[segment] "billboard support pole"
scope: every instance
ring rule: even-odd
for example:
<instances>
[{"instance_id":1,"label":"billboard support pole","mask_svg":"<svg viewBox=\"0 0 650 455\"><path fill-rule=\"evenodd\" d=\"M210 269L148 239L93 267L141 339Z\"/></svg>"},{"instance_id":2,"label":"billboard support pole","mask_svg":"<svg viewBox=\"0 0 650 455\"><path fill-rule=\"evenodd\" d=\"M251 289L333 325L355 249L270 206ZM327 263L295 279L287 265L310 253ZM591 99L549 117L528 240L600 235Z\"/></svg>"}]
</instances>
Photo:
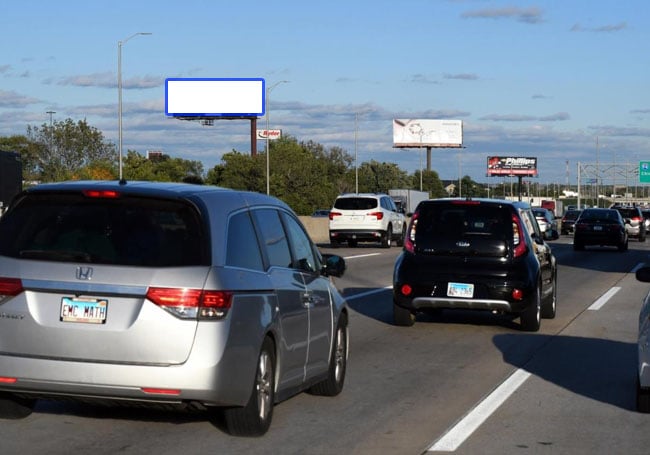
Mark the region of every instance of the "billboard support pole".
<instances>
[{"instance_id":1,"label":"billboard support pole","mask_svg":"<svg viewBox=\"0 0 650 455\"><path fill-rule=\"evenodd\" d=\"M257 117L251 117L250 135L251 145L251 156L254 157L257 155L257 141L256 137L257 123ZM267 133L268 135L268 130Z\"/></svg>"}]
</instances>

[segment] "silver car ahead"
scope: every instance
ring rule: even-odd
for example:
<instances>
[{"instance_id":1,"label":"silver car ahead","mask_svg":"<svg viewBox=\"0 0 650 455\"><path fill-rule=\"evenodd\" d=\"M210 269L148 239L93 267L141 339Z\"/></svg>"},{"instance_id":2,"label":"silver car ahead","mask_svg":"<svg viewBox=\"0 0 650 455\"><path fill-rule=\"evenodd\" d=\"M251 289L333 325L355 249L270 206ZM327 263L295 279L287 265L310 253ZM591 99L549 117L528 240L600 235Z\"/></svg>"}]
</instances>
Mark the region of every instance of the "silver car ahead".
<instances>
[{"instance_id":1,"label":"silver car ahead","mask_svg":"<svg viewBox=\"0 0 650 455\"><path fill-rule=\"evenodd\" d=\"M305 390L322 395L336 395L342 390L347 364L348 336L346 303L331 281L331 276L342 276L346 266L341 256L321 255L290 208L279 200L264 195L199 185L138 182L94 182L47 184L33 187L20 194L0 221L0 414L7 419L29 415L37 398L72 398L155 404L183 405L222 412L229 432L240 435L259 435L267 432L272 418L273 404Z\"/></svg>"}]
</instances>

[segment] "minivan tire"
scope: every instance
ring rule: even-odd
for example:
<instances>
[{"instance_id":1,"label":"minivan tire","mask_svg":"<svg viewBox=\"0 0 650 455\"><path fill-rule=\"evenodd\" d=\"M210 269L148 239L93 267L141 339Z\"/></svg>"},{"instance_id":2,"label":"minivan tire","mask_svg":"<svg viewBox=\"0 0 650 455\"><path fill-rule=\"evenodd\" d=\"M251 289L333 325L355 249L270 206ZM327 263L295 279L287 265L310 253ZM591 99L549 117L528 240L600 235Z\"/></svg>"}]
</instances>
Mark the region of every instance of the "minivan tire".
<instances>
[{"instance_id":1,"label":"minivan tire","mask_svg":"<svg viewBox=\"0 0 650 455\"><path fill-rule=\"evenodd\" d=\"M8 393L0 393L0 418L14 420L26 418L32 413L35 402L35 400L16 397Z\"/></svg>"},{"instance_id":2,"label":"minivan tire","mask_svg":"<svg viewBox=\"0 0 650 455\"><path fill-rule=\"evenodd\" d=\"M254 383L248 403L243 407L225 408L224 416L227 429L230 434L238 436L260 436L266 433L271 424L274 402L276 357L273 343L270 338L266 337L263 343L258 359Z\"/></svg>"}]
</instances>

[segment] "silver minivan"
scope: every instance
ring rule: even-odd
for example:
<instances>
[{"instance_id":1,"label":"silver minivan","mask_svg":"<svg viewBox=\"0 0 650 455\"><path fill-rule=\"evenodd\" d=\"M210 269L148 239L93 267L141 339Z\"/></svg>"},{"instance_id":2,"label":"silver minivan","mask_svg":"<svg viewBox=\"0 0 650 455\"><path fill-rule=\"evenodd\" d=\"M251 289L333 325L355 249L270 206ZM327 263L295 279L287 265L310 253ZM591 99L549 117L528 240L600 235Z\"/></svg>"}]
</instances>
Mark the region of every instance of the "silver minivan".
<instances>
[{"instance_id":1,"label":"silver minivan","mask_svg":"<svg viewBox=\"0 0 650 455\"><path fill-rule=\"evenodd\" d=\"M283 202L265 195L208 186L170 183L77 181L34 186L17 196L0 222L0 417L17 418L30 414L36 399L70 398L187 406L222 413L229 433L241 435L259 435L267 432L272 418L273 404L305 390L322 395L336 395L342 390L347 364L348 338L348 308L330 278L344 274L345 262L339 255L321 255L295 214Z\"/></svg>"}]
</instances>

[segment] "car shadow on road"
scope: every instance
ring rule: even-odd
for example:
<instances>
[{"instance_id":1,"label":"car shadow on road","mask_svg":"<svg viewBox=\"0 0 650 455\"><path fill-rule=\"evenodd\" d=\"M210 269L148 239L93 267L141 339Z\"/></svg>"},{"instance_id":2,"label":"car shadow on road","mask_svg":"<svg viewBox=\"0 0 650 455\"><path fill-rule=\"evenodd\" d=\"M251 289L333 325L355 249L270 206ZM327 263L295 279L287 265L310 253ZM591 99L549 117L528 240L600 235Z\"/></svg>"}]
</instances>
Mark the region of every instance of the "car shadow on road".
<instances>
[{"instance_id":1,"label":"car shadow on road","mask_svg":"<svg viewBox=\"0 0 650 455\"><path fill-rule=\"evenodd\" d=\"M635 399L637 352L636 344L610 340L569 336L522 334L500 334L493 337L494 344L501 352L505 361L516 367L529 372L549 382L579 395L627 410L635 410Z\"/></svg>"}]
</instances>

